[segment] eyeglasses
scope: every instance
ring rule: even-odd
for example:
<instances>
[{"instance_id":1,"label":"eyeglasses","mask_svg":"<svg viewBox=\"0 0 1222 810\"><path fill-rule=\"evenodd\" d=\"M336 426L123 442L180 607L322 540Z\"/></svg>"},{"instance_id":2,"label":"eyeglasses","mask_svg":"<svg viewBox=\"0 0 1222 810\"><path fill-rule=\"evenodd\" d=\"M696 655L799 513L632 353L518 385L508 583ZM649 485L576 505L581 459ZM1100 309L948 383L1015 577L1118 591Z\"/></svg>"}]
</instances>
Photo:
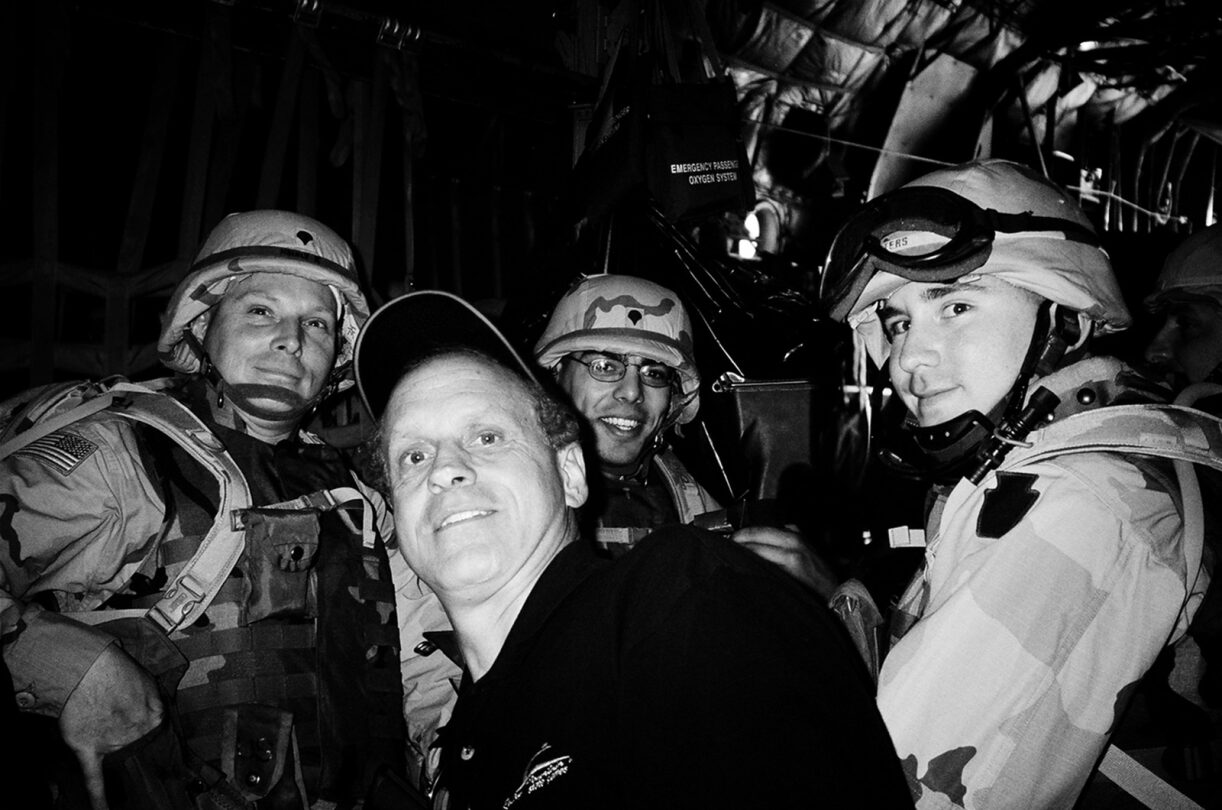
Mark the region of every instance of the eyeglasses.
<instances>
[{"instance_id":1,"label":"eyeglasses","mask_svg":"<svg viewBox=\"0 0 1222 810\"><path fill-rule=\"evenodd\" d=\"M598 352L588 359L583 359L574 354L566 355L565 359L571 360L585 366L590 376L600 382L616 382L623 379L629 366L637 367L641 382L648 387L659 388L666 388L671 386L675 380L675 369L660 363L649 361L638 363L629 362L626 356Z\"/></svg>"}]
</instances>

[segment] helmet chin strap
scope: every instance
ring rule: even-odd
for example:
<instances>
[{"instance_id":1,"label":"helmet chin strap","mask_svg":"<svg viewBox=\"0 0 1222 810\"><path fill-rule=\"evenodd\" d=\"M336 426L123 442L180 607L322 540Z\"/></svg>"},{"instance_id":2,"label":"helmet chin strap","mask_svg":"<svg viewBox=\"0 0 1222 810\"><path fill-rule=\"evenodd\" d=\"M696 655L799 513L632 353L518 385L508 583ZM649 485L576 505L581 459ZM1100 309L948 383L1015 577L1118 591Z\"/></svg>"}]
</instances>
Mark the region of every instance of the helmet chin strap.
<instances>
[{"instance_id":1,"label":"helmet chin strap","mask_svg":"<svg viewBox=\"0 0 1222 810\"><path fill-rule=\"evenodd\" d=\"M222 387L216 389L218 393L218 405L223 407L225 397L229 399L231 406L243 413L267 421L296 425L313 407L319 399L307 400L301 397L297 392L277 386L258 384L241 384L231 385L222 381ZM276 408L258 404L257 401L277 403L282 407Z\"/></svg>"},{"instance_id":2,"label":"helmet chin strap","mask_svg":"<svg viewBox=\"0 0 1222 810\"><path fill-rule=\"evenodd\" d=\"M1002 428L1026 421L1025 409L1028 387L1033 379L1045 376L1063 365L1067 355L1083 346L1085 338L1076 313L1046 300L1039 307L1030 343L1022 366L1011 389L987 414L972 410L937 425L921 427L909 419L889 444L880 450L880 461L887 467L904 476L946 484L953 483L979 467L978 449Z\"/></svg>"},{"instance_id":3,"label":"helmet chin strap","mask_svg":"<svg viewBox=\"0 0 1222 810\"><path fill-rule=\"evenodd\" d=\"M222 377L199 340L191 331L184 332L184 340L196 354L200 363L200 373L216 396L215 409L222 412L226 410L226 399L230 408L251 417L292 427L296 427L334 388L331 382L317 395L309 401L296 392L283 387L256 383L230 384ZM288 407L287 411L282 408L273 409L257 404L255 400L272 401Z\"/></svg>"},{"instance_id":4,"label":"helmet chin strap","mask_svg":"<svg viewBox=\"0 0 1222 810\"><path fill-rule=\"evenodd\" d=\"M612 481L646 480L652 459L664 448L666 444L664 435L665 427L659 427L648 444L643 447L640 455L632 461L625 464L610 464L600 459L600 468L604 476Z\"/></svg>"}]
</instances>

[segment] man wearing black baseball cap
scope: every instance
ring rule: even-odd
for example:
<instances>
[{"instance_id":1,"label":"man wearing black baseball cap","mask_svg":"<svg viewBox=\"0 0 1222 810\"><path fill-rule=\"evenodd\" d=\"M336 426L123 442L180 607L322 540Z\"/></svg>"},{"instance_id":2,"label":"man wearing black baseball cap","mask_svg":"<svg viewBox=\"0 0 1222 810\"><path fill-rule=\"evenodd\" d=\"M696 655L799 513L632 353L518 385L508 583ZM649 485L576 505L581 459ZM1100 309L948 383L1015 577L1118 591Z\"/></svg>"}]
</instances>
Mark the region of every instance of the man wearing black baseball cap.
<instances>
[{"instance_id":1,"label":"man wearing black baseball cap","mask_svg":"<svg viewBox=\"0 0 1222 810\"><path fill-rule=\"evenodd\" d=\"M687 526L667 527L614 562L599 558L579 535L576 511L586 500L587 486L576 416L561 399L550 394L496 328L462 300L442 292L417 292L392 301L370 319L355 351L357 382L371 412L381 420L376 449L393 504L399 551L444 607L466 667L451 721L440 732L441 766L437 789L447 792L449 808L534 807L725 807L803 805L902 807L911 805L897 759L878 714L865 671L831 613L781 570L725 539Z\"/></svg>"}]
</instances>

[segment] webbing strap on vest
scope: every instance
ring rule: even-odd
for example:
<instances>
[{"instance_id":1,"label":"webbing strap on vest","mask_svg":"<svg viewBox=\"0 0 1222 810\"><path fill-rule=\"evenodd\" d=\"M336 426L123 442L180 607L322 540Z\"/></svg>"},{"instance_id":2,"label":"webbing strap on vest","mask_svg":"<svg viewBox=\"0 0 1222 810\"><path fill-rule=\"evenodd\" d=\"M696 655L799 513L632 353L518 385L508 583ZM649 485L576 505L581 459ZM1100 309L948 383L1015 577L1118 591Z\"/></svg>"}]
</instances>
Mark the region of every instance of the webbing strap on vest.
<instances>
[{"instance_id":1,"label":"webbing strap on vest","mask_svg":"<svg viewBox=\"0 0 1222 810\"><path fill-rule=\"evenodd\" d=\"M148 618L168 633L199 618L211 603L244 549L245 533L235 518L251 505L251 495L244 475L215 434L187 408L172 397L145 391L128 389L115 399L112 411L124 418L150 426L170 438L213 475L218 485L218 514L195 553L165 590L161 598L147 613Z\"/></svg>"},{"instance_id":2,"label":"webbing strap on vest","mask_svg":"<svg viewBox=\"0 0 1222 810\"><path fill-rule=\"evenodd\" d=\"M998 469L1006 470L1061 455L1088 452L1108 452L1181 460L1222 470L1222 419L1194 409L1176 405L1118 405L1082 412L1050 424L1031 433L1026 443L1032 447L1016 449Z\"/></svg>"},{"instance_id":3,"label":"webbing strap on vest","mask_svg":"<svg viewBox=\"0 0 1222 810\"><path fill-rule=\"evenodd\" d=\"M116 396L115 392L108 392L85 401L80 405L66 412L36 424L0 445L0 461L32 443L84 418L107 408L112 404ZM15 414L13 423L21 421L22 414Z\"/></svg>"},{"instance_id":4,"label":"webbing strap on vest","mask_svg":"<svg viewBox=\"0 0 1222 810\"><path fill-rule=\"evenodd\" d=\"M1029 435L1028 447L1015 451L999 468L999 472L1009 470L1061 455L1091 452L1105 452L1168 459L1173 461L1179 482L1183 513L1183 529L1186 569L1190 576L1199 569L1204 547L1204 523L1199 486L1192 465L1196 464L1222 471L1222 419L1194 409L1178 405L1143 404L1113 406L1079 413L1049 425Z\"/></svg>"},{"instance_id":5,"label":"webbing strap on vest","mask_svg":"<svg viewBox=\"0 0 1222 810\"><path fill-rule=\"evenodd\" d=\"M183 404L151 387L120 381L68 410L37 423L0 445L0 460L44 437L106 409L126 419L148 425L167 436L212 473L218 482L219 506L218 518L202 540L195 554L165 591L161 600L143 614L168 633L182 625L196 620L209 605L243 551L245 534L225 517L250 506L251 498L245 477L211 430ZM77 618L92 623L120 618L121 612L103 611L92 617L82 613Z\"/></svg>"},{"instance_id":6,"label":"webbing strap on vest","mask_svg":"<svg viewBox=\"0 0 1222 810\"><path fill-rule=\"evenodd\" d=\"M1161 810L1205 810L1202 806L1164 781L1128 754L1114 746L1109 746L1098 768L1101 773L1148 808L1157 808Z\"/></svg>"},{"instance_id":7,"label":"webbing strap on vest","mask_svg":"<svg viewBox=\"0 0 1222 810\"><path fill-rule=\"evenodd\" d=\"M1173 460L1179 484L1183 513L1185 570L1189 577L1187 603L1203 555L1204 527L1200 491L1192 463L1222 471L1222 420L1207 413L1179 405L1116 405L1075 414L1032 433L1025 448L1014 452L998 469L1004 471L1061 455L1088 452L1110 452ZM1109 745L1099 766L1099 771L1147 807L1174 810L1202 810L1198 804L1114 745Z\"/></svg>"},{"instance_id":8,"label":"webbing strap on vest","mask_svg":"<svg viewBox=\"0 0 1222 810\"><path fill-rule=\"evenodd\" d=\"M673 453L668 449L656 455L654 460L673 497L679 517L679 522L684 524L691 523L695 516L710 511L718 509L719 505L704 491Z\"/></svg>"},{"instance_id":9,"label":"webbing strap on vest","mask_svg":"<svg viewBox=\"0 0 1222 810\"><path fill-rule=\"evenodd\" d=\"M600 527L596 527L596 542L602 545L618 546L616 545L631 546L650 534L655 529L647 527Z\"/></svg>"},{"instance_id":10,"label":"webbing strap on vest","mask_svg":"<svg viewBox=\"0 0 1222 810\"><path fill-rule=\"evenodd\" d=\"M260 507L262 509L296 510L315 509L322 511L335 511L353 533L361 533L363 547L369 550L375 548L376 538L373 523L375 515L373 505L365 495L355 487L337 487L326 490L321 490L286 501ZM355 504L362 508L362 524L359 529L353 524L344 507ZM246 514L245 510L234 513L233 519L235 528L244 529Z\"/></svg>"},{"instance_id":11,"label":"webbing strap on vest","mask_svg":"<svg viewBox=\"0 0 1222 810\"><path fill-rule=\"evenodd\" d=\"M673 500L680 523L689 524L698 516L718 509L719 505L708 493L704 491L673 453L669 449L654 455L654 461ZM596 542L604 546L616 547L621 546L630 547L654 531L654 527L607 527L599 526L596 530Z\"/></svg>"},{"instance_id":12,"label":"webbing strap on vest","mask_svg":"<svg viewBox=\"0 0 1222 810\"><path fill-rule=\"evenodd\" d=\"M216 435L183 404L158 390L165 385L122 382L103 382L108 388L72 408L37 423L0 445L0 460L50 434L106 409L124 418L152 427L179 445L214 477L218 486L218 510L212 526L174 580L169 583L161 599L149 609L105 610L74 613L73 618L91 625L134 616L146 616L167 633L198 619L213 601L245 547L245 519L253 501L244 475ZM354 487L336 487L261 508L335 510L351 531L360 533L366 550L375 548L374 510L367 497ZM342 507L355 503L362 507L362 526L358 529ZM37 407L43 400L35 399L30 407Z\"/></svg>"}]
</instances>

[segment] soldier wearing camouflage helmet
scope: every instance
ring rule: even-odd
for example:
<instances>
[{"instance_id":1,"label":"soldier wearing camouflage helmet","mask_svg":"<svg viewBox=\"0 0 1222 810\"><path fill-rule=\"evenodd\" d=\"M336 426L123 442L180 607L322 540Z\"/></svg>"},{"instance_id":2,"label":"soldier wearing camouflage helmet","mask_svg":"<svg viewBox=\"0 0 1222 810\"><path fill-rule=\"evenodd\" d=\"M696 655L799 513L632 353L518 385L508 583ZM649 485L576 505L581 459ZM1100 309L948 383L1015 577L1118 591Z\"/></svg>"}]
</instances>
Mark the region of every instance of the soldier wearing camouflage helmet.
<instances>
[{"instance_id":1,"label":"soldier wearing camouflage helmet","mask_svg":"<svg viewBox=\"0 0 1222 810\"><path fill-rule=\"evenodd\" d=\"M189 273L170 299L157 348L163 363L173 371L202 376L213 389L222 410L227 400L233 407L224 411L251 429L266 430L266 437L275 440L296 427L301 418L327 394L351 385L349 371L356 334L370 312L357 280L354 257L348 244L325 225L302 215L282 211L264 210L231 215L218 224L201 247ZM325 293L330 324L303 318L298 335L286 339L314 337L325 350L315 359L310 351L299 351L302 374L288 368L276 369L273 362L234 357L231 347L219 345L230 330L209 330L215 318L227 314L219 304L260 285ZM259 316L277 321L274 314Z\"/></svg>"},{"instance_id":2,"label":"soldier wearing camouflage helmet","mask_svg":"<svg viewBox=\"0 0 1222 810\"><path fill-rule=\"evenodd\" d=\"M554 372L570 395L593 397L603 393L601 411L587 414L593 426L600 457L618 475L635 475L646 464L666 428L692 421L699 408L700 376L695 363L693 332L686 309L673 291L643 279L618 275L602 275L581 280L560 300L535 348L536 362ZM587 385L587 379L604 386Z\"/></svg>"},{"instance_id":3,"label":"soldier wearing camouflage helmet","mask_svg":"<svg viewBox=\"0 0 1222 810\"><path fill-rule=\"evenodd\" d=\"M357 481L340 453L301 428L303 421L329 392L347 386L355 334L369 313L349 246L328 226L296 213L262 210L229 215L211 232L169 303L158 345L161 358L178 376L147 385L118 387L112 404L4 455L0 491L15 541L0 561L0 603L5 657L23 711L52 718L80 766L80 781L63 782L67 770L53 770L62 807L152 808L247 806L302 808L323 799L349 806L363 797L376 767L402 768L404 745L394 606L384 534L389 528L380 496ZM123 767L103 775L102 757Z\"/></svg>"},{"instance_id":4,"label":"soldier wearing camouflage helmet","mask_svg":"<svg viewBox=\"0 0 1222 810\"><path fill-rule=\"evenodd\" d=\"M1073 804L1101 754L1132 689L1166 644L1182 636L1208 578L1200 566L1200 544L1184 540L1176 482L1148 460L1121 449L1133 445L1123 417L1108 419L1107 407L1143 396L1135 375L1117 361L1086 354L1090 335L1125 329L1130 321L1107 257L1087 217L1065 191L1015 163L985 161L937 170L870 202L839 231L825 265L820 296L832 317L852 325L860 348L889 373L893 389L908 410L907 422L882 453L883 461L934 486L922 542L929 541L925 563L892 616L892 648L882 664L877 697L920 808L1066 807ZM1079 444L1071 456L1057 431L1062 423ZM1071 429L1089 418L1096 432ZM1165 433L1171 443L1184 434L1178 427Z\"/></svg>"},{"instance_id":5,"label":"soldier wearing camouflage helmet","mask_svg":"<svg viewBox=\"0 0 1222 810\"><path fill-rule=\"evenodd\" d=\"M691 422L700 407L700 377L694 354L694 336L687 310L676 293L654 282L627 275L599 275L579 279L559 301L533 351L537 364L551 371L592 429L602 486L591 495L599 543L614 553L631 546L658 527L669 523L687 523L721 507L664 442L667 429ZM794 530L763 526L737 528L732 539L777 564L825 596L835 587L835 575Z\"/></svg>"},{"instance_id":6,"label":"soldier wearing camouflage helmet","mask_svg":"<svg viewBox=\"0 0 1222 810\"><path fill-rule=\"evenodd\" d=\"M1145 360L1175 387L1206 381L1222 382L1222 224L1215 224L1187 238L1167 258L1152 293L1145 300L1145 305L1161 319L1160 329L1145 350Z\"/></svg>"},{"instance_id":7,"label":"soldier wearing camouflage helmet","mask_svg":"<svg viewBox=\"0 0 1222 810\"><path fill-rule=\"evenodd\" d=\"M1195 389L1194 407L1215 415L1222 415L1222 394L1217 386L1222 384L1222 224L1214 224L1185 239L1166 259L1153 291L1145 299L1145 305L1160 321L1159 329L1144 350L1144 358L1150 370L1178 392L1186 388ZM1205 670L1195 687L1206 705L1213 709L1222 703L1222 582L1214 580L1189 630L1200 650ZM1207 504L1222 504L1222 476L1206 476L1201 479L1202 495ZM1222 532L1215 521L1210 524L1208 539L1215 557L1222 552ZM1214 710L1214 741L1222 734L1222 720Z\"/></svg>"}]
</instances>

